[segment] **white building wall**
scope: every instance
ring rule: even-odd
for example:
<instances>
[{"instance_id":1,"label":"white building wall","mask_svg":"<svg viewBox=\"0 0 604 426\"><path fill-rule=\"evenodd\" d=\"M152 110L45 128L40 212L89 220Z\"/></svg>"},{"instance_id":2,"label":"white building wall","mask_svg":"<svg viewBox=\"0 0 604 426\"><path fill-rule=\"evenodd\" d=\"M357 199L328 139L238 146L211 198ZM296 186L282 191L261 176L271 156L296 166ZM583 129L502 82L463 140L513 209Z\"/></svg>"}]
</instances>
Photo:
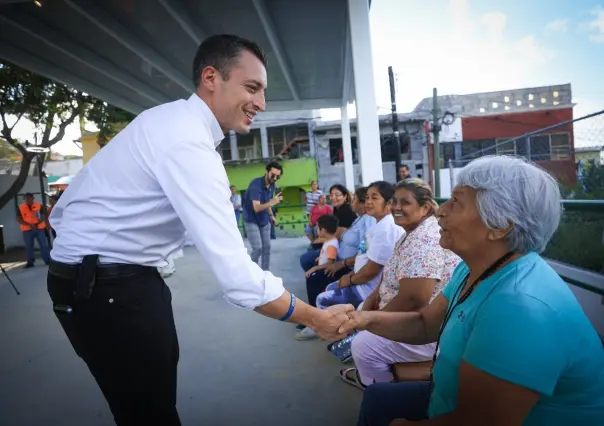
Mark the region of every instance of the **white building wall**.
<instances>
[{"instance_id":1,"label":"white building wall","mask_svg":"<svg viewBox=\"0 0 604 426\"><path fill-rule=\"evenodd\" d=\"M56 161L47 161L44 165L43 169L47 176L69 176L77 174L83 167L83 161L82 157L77 159L73 159Z\"/></svg>"}]
</instances>

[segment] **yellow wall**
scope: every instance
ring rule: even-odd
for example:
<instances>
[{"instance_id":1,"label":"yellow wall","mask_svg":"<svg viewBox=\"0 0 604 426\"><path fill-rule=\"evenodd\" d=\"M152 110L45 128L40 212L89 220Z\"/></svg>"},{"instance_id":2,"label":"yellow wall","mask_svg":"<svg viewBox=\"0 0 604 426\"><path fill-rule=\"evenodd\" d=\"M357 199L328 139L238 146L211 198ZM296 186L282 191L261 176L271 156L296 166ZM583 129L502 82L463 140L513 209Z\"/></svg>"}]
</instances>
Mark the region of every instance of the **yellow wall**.
<instances>
[{"instance_id":1,"label":"yellow wall","mask_svg":"<svg viewBox=\"0 0 604 426\"><path fill-rule=\"evenodd\" d=\"M97 142L97 138L95 134L90 136L87 136L80 139L82 147L83 155L83 164L85 164L100 150L100 146Z\"/></svg>"},{"instance_id":2,"label":"yellow wall","mask_svg":"<svg viewBox=\"0 0 604 426\"><path fill-rule=\"evenodd\" d=\"M98 132L90 132L86 131L84 136L80 137L80 142L82 146L83 154L83 164L86 164L101 148L97 140ZM128 123L121 123L113 126L115 134L119 133L122 129L126 127ZM112 137L108 137L106 143L109 143Z\"/></svg>"},{"instance_id":3,"label":"yellow wall","mask_svg":"<svg viewBox=\"0 0 604 426\"><path fill-rule=\"evenodd\" d=\"M575 152L575 157L576 161L583 160L584 163L586 163L590 160L595 160L595 163L598 164L600 163L601 155L600 151L594 151L579 152Z\"/></svg>"}]
</instances>

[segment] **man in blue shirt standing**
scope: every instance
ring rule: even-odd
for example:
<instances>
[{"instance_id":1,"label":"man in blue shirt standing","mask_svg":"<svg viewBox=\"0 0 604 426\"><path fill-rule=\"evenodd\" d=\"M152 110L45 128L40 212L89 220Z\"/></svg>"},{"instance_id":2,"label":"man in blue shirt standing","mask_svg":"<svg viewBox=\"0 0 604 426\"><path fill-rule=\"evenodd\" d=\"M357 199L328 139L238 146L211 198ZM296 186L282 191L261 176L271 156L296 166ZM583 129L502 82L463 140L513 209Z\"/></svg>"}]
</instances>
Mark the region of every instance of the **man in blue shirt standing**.
<instances>
[{"instance_id":1,"label":"man in blue shirt standing","mask_svg":"<svg viewBox=\"0 0 604 426\"><path fill-rule=\"evenodd\" d=\"M271 162L266 167L266 172L264 176L255 179L251 181L245 194L243 204L243 210L244 224L249 242L252 248L251 259L260 266L263 270L268 271L270 263L270 247L271 221L274 226L278 224L271 208L282 202L282 193L274 194L275 184L282 175L282 166L276 162ZM262 256L262 263L257 263Z\"/></svg>"}]
</instances>

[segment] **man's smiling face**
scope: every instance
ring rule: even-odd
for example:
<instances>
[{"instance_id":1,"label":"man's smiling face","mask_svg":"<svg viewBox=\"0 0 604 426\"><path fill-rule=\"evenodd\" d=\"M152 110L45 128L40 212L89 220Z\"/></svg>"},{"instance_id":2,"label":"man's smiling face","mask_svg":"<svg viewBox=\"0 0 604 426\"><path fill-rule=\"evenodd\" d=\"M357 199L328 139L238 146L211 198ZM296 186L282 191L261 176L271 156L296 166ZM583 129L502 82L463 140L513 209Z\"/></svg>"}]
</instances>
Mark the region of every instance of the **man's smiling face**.
<instances>
[{"instance_id":1,"label":"man's smiling face","mask_svg":"<svg viewBox=\"0 0 604 426\"><path fill-rule=\"evenodd\" d=\"M265 92L267 85L267 75L265 66L260 59L247 50L242 50L236 63L230 71L228 79L224 80L218 73L212 101L214 112L223 130L227 131L232 130L241 134L249 133L253 121L258 111L264 111L266 106L265 101Z\"/></svg>"}]
</instances>

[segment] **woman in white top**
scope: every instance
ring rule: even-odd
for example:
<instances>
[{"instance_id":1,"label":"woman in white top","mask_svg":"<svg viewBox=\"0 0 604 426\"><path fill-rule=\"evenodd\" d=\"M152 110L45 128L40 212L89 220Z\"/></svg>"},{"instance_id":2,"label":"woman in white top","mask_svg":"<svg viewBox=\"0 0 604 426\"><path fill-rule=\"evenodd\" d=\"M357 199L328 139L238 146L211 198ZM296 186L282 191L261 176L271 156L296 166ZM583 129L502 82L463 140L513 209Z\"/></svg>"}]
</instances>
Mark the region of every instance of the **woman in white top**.
<instances>
[{"instance_id":1,"label":"woman in white top","mask_svg":"<svg viewBox=\"0 0 604 426\"><path fill-rule=\"evenodd\" d=\"M395 186L385 181L377 181L368 186L365 206L367 214L374 217L377 223L367 232L365 238L362 242L357 255L343 260L344 265L353 260L354 270L345 275L337 281L327 286L326 291L320 294L316 300L317 307L324 309L333 305L350 303L356 307L370 295L380 282L383 267L391 256L396 242L403 236L405 231L395 223L390 211ZM307 327L294 336L298 340L304 340L316 337L313 330Z\"/></svg>"}]
</instances>

